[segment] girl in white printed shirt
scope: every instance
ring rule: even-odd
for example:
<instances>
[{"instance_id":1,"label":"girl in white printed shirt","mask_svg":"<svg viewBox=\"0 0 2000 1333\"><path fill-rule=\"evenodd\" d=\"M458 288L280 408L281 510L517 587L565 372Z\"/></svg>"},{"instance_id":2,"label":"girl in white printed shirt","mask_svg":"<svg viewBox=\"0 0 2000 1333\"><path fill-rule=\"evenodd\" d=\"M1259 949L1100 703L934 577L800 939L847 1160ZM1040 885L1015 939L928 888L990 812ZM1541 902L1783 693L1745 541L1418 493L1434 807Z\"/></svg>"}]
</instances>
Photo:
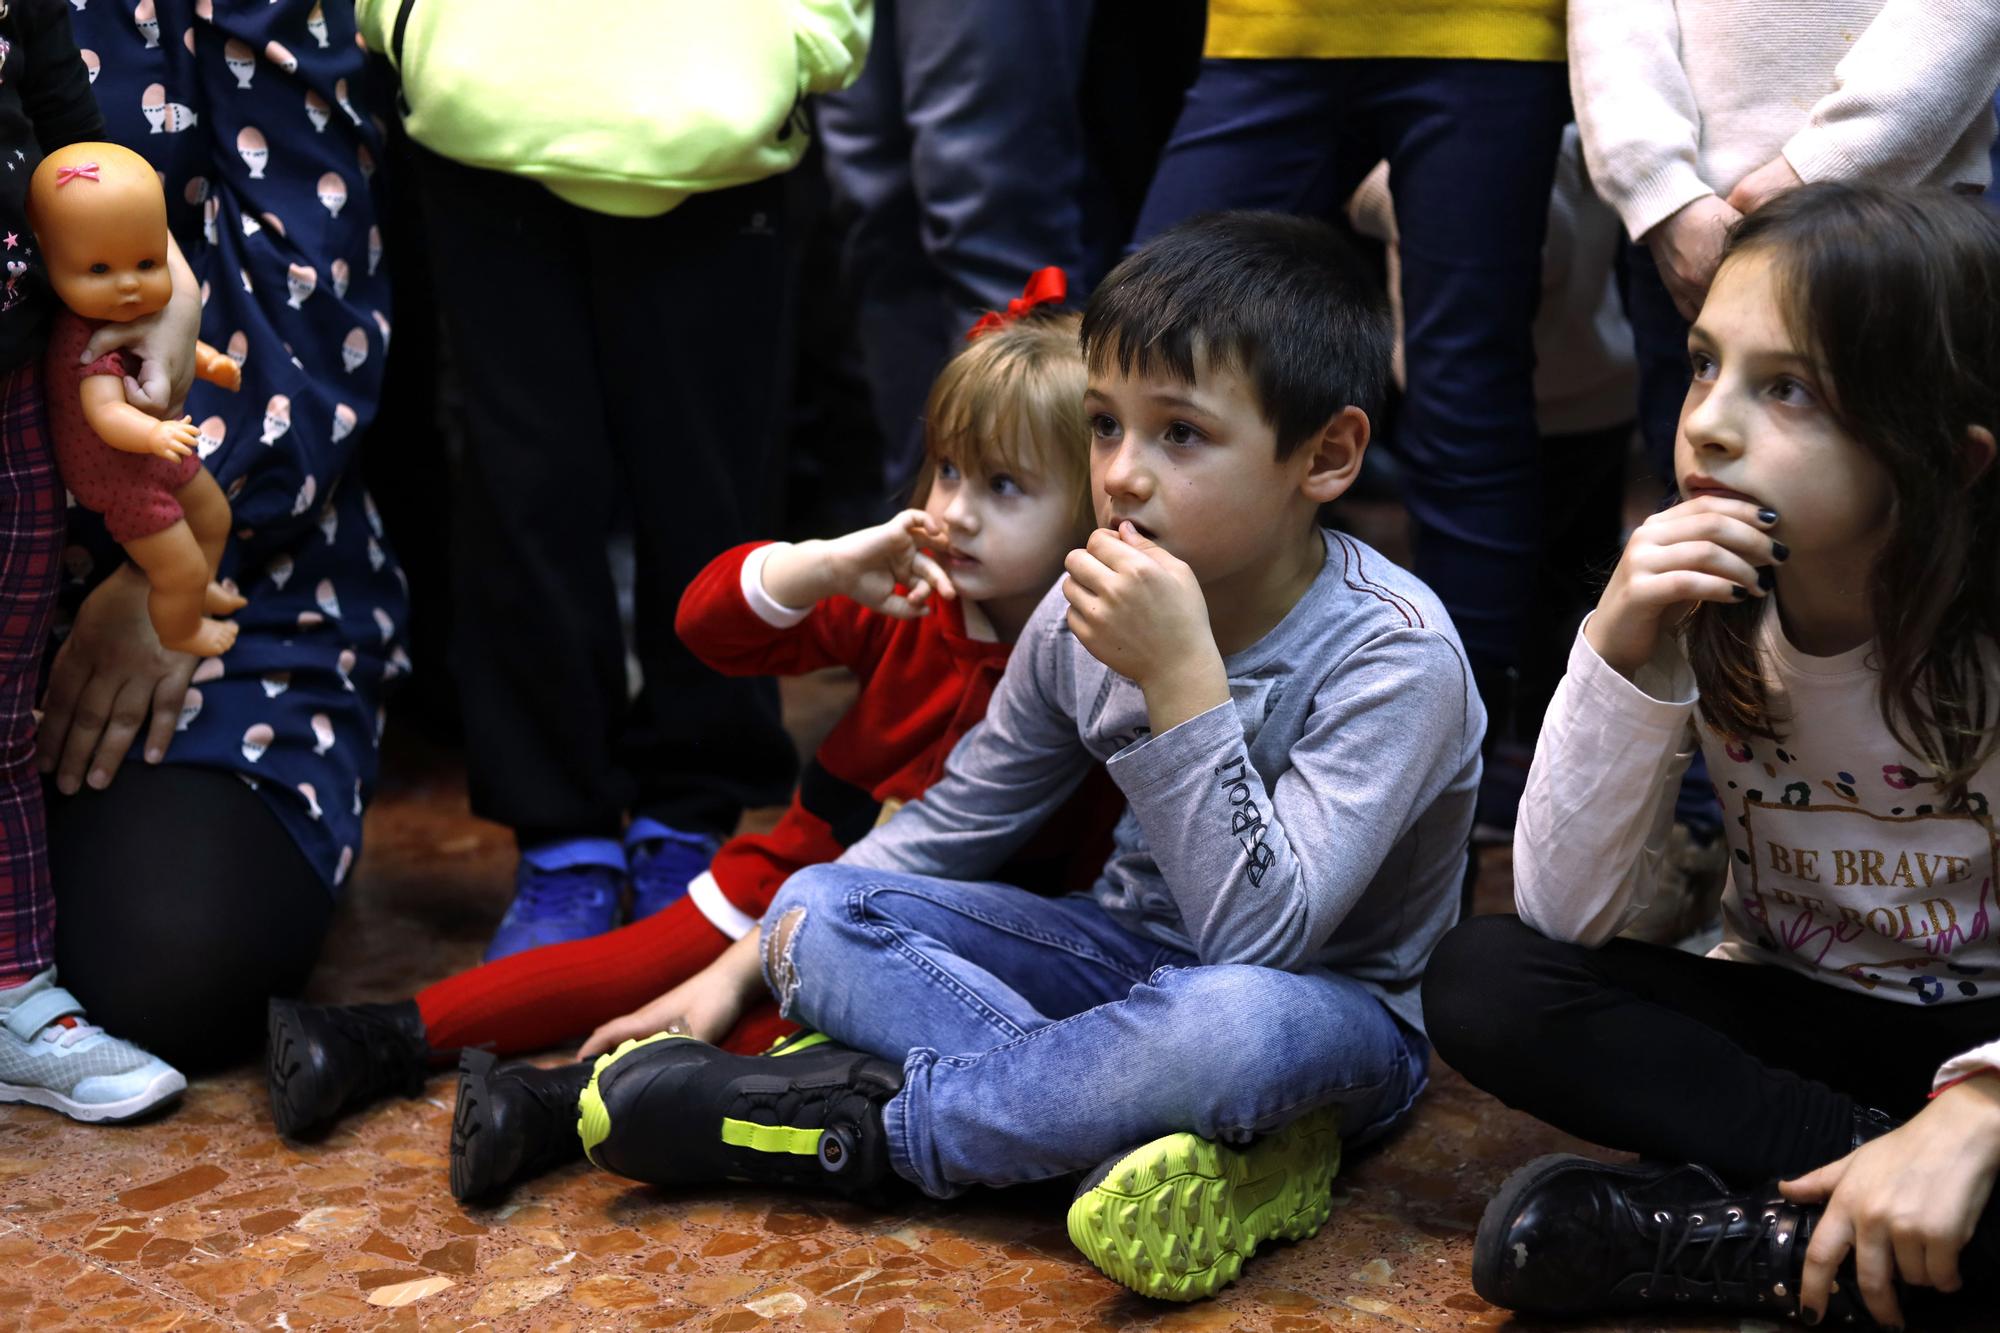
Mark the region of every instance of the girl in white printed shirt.
<instances>
[{"instance_id":1,"label":"girl in white printed shirt","mask_svg":"<svg viewBox=\"0 0 2000 1333\"><path fill-rule=\"evenodd\" d=\"M2000 839L1988 803L2000 794L2000 467L2000 219L1952 193L1823 183L1784 194L1738 224L1688 343L1692 383L1680 417L1675 467L1684 500L1640 525L1579 637L1538 743L1515 837L1516 917L1475 917L1451 933L1434 954L1425 984L1426 1020L1440 1056L1479 1086L1567 1131L1643 1158L1631 1166L1563 1156L1534 1161L1506 1181L1481 1220L1472 1275L1481 1296L1510 1309L1539 1313L1692 1308L1903 1326L1906 1310L1989 1308L2000 1267L2000 985ZM1722 801L1732 860L1723 942L1705 958L1614 937L1649 901L1680 774L1700 746Z\"/></svg>"}]
</instances>

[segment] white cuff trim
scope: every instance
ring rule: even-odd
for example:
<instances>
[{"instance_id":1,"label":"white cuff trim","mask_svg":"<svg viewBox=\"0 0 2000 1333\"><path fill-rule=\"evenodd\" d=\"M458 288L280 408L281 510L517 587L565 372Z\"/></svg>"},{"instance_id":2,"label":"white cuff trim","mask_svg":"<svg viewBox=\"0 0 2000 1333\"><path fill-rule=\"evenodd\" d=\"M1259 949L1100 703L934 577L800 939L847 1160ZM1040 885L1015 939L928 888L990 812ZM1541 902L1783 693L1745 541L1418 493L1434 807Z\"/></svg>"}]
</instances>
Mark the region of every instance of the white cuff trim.
<instances>
[{"instance_id":1,"label":"white cuff trim","mask_svg":"<svg viewBox=\"0 0 2000 1333\"><path fill-rule=\"evenodd\" d=\"M1947 1061L1938 1071L1933 1081L1933 1092L1947 1084L1973 1075L2000 1070L2000 1040L1960 1054Z\"/></svg>"},{"instance_id":2,"label":"white cuff trim","mask_svg":"<svg viewBox=\"0 0 2000 1333\"><path fill-rule=\"evenodd\" d=\"M742 595L755 615L773 628L792 628L808 617L813 608L796 609L778 602L764 588L762 578L765 563L773 552L787 547L789 543L774 543L754 548L746 558L742 567L741 582Z\"/></svg>"},{"instance_id":3,"label":"white cuff trim","mask_svg":"<svg viewBox=\"0 0 2000 1333\"><path fill-rule=\"evenodd\" d=\"M688 884L688 896L708 921L732 939L740 939L758 928L759 921L739 909L727 899L711 872L705 870Z\"/></svg>"}]
</instances>

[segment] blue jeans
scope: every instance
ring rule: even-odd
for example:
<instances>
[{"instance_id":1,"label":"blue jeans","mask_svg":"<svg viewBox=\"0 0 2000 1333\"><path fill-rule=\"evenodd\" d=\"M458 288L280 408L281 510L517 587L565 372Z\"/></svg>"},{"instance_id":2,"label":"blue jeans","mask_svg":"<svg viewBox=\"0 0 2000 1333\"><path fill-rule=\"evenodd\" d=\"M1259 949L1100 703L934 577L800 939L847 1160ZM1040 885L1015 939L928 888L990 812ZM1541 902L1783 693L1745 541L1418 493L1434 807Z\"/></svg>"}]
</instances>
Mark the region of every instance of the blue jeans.
<instances>
[{"instance_id":1,"label":"blue jeans","mask_svg":"<svg viewBox=\"0 0 2000 1333\"><path fill-rule=\"evenodd\" d=\"M1389 160L1400 243L1408 389L1395 437L1408 508L1416 529L1416 571L1442 598L1469 652L1496 734L1505 734L1506 673L1517 666L1535 596L1543 545L1541 456L1534 398L1532 326L1540 300L1543 244L1561 133L1570 116L1566 67L1560 63L1433 59L1287 60L1205 59L1163 156L1136 230L1135 244L1200 211L1251 208L1337 218L1362 177L1380 160Z\"/></svg>"},{"instance_id":2,"label":"blue jeans","mask_svg":"<svg viewBox=\"0 0 2000 1333\"><path fill-rule=\"evenodd\" d=\"M816 121L833 195L852 215L844 260L857 305L857 329L874 407L888 450L888 484L897 487L911 479L921 438L920 419L932 379L980 313L1017 297L1030 274L1050 264L1066 269L1074 297L1086 290L1097 266L1085 248L1086 148L1077 101L1094 0L876 0L873 44L861 75L850 89L817 99Z\"/></svg>"},{"instance_id":3,"label":"blue jeans","mask_svg":"<svg viewBox=\"0 0 2000 1333\"><path fill-rule=\"evenodd\" d=\"M1244 965L1201 966L1189 952L1127 932L1088 897L1050 899L1004 884L954 881L835 865L812 866L789 879L765 918L767 931L800 910L784 956L765 975L787 1016L861 1050L905 1062L905 1088L883 1109L891 1161L897 1172L933 1197L950 1197L973 1185L1003 1186L1081 1171L1122 1150L1178 1130L1239 1142L1329 1103L1343 1108L1343 1135L1351 1144L1381 1133L1406 1111L1426 1082L1428 1046L1353 979L1322 969L1297 974Z\"/></svg>"}]
</instances>

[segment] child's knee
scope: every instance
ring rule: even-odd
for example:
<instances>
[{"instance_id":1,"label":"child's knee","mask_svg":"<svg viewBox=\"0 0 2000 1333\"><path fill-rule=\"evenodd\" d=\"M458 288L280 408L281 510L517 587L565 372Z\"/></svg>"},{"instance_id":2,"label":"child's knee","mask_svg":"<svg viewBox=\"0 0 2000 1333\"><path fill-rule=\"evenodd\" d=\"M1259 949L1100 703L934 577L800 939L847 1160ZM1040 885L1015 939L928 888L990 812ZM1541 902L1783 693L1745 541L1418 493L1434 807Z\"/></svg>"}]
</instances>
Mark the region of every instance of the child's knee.
<instances>
[{"instance_id":1,"label":"child's knee","mask_svg":"<svg viewBox=\"0 0 2000 1333\"><path fill-rule=\"evenodd\" d=\"M803 906L794 906L777 914L774 923L765 933L762 945L764 975L767 986L777 999L781 1015L790 1015L799 984L799 975L793 953L798 930L806 918L807 912Z\"/></svg>"},{"instance_id":2,"label":"child's knee","mask_svg":"<svg viewBox=\"0 0 2000 1333\"><path fill-rule=\"evenodd\" d=\"M788 877L778 890L768 911L769 915L781 916L795 909L815 909L845 889L846 874L844 868L829 864L804 867Z\"/></svg>"}]
</instances>

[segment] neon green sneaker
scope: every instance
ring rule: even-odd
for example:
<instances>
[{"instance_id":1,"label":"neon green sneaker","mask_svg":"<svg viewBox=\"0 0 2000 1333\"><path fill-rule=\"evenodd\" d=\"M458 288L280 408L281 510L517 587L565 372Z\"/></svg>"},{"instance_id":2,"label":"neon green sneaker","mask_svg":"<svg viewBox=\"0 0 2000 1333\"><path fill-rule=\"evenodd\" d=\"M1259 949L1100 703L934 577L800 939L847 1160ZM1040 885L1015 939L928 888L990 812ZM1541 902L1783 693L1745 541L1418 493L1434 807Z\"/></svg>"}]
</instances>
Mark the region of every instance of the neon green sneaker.
<instances>
[{"instance_id":1,"label":"neon green sneaker","mask_svg":"<svg viewBox=\"0 0 2000 1333\"><path fill-rule=\"evenodd\" d=\"M1211 1296L1237 1278L1244 1262L1267 1239L1299 1240L1315 1234L1330 1214L1329 1186L1340 1164L1338 1111L1323 1107L1241 1149L1184 1132L1165 1136L1106 1160L1083 1180L1066 1218L1071 1241L1106 1275L1144 1296L1183 1302Z\"/></svg>"},{"instance_id":2,"label":"neon green sneaker","mask_svg":"<svg viewBox=\"0 0 2000 1333\"><path fill-rule=\"evenodd\" d=\"M671 1185L733 1180L822 1188L849 1195L872 1194L892 1180L880 1110L903 1086L901 1066L840 1046L817 1033L799 1033L760 1056L739 1056L677 1033L626 1042L598 1060L578 1102L578 1134L589 1160L603 1168L642 1182Z\"/></svg>"}]
</instances>

